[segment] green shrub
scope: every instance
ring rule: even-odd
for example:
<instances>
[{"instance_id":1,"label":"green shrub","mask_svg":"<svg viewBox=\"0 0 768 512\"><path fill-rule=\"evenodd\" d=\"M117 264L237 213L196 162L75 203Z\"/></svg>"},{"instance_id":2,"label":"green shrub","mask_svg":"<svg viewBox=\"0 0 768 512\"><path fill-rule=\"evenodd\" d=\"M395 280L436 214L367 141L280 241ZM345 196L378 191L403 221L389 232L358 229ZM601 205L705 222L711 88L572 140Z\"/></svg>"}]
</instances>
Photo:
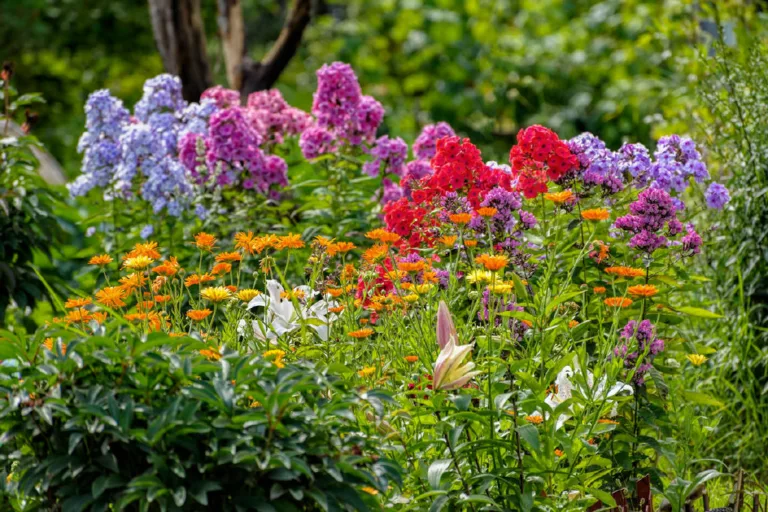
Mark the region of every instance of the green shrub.
<instances>
[{"instance_id":1,"label":"green shrub","mask_svg":"<svg viewBox=\"0 0 768 512\"><path fill-rule=\"evenodd\" d=\"M397 464L374 455L374 440L356 422L364 406L380 408L384 396L373 392L360 396L309 365L278 367L264 358L227 353L219 359L206 360L199 351L207 345L190 338L171 338L164 334L151 334L146 342L136 339L117 341L101 337L73 341L66 347L58 340L52 351L6 332L0 357L15 356L16 366L3 366L0 375L0 474L4 488L0 498L20 509L22 495L44 509L69 511L90 510L365 510L374 493L386 490L391 482L400 483Z\"/></svg>"}]
</instances>

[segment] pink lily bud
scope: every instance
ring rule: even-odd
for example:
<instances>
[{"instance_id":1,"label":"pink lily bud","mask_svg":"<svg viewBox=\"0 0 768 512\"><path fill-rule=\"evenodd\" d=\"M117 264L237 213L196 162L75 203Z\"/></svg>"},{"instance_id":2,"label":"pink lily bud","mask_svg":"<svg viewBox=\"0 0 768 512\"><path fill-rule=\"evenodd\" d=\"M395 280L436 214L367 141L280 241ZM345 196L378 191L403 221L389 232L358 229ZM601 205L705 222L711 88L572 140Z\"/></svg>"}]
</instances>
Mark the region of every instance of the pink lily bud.
<instances>
[{"instance_id":1,"label":"pink lily bud","mask_svg":"<svg viewBox=\"0 0 768 512\"><path fill-rule=\"evenodd\" d=\"M472 350L475 344L457 345L456 332L450 313L445 303L441 302L438 311L438 323L437 330L438 344L442 347L434 368L433 385L433 390L448 390L460 388L481 372L477 371L472 371L475 366L472 362L463 363Z\"/></svg>"},{"instance_id":2,"label":"pink lily bud","mask_svg":"<svg viewBox=\"0 0 768 512\"><path fill-rule=\"evenodd\" d=\"M442 350L448 343L451 338L457 339L457 333L448 307L444 301L440 301L437 316L437 343Z\"/></svg>"}]
</instances>

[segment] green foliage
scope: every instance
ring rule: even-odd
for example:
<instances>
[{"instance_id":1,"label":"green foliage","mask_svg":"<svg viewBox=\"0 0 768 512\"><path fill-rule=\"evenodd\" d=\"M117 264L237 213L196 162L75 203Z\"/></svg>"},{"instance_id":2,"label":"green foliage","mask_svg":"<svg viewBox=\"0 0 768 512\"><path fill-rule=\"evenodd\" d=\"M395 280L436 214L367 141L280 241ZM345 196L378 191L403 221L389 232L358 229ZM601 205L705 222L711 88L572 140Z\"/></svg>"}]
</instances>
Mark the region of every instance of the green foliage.
<instances>
[{"instance_id":1,"label":"green foliage","mask_svg":"<svg viewBox=\"0 0 768 512\"><path fill-rule=\"evenodd\" d=\"M68 335L69 345L57 340L51 351L41 347L38 341L4 332L1 358L15 357L19 364L0 368L0 456L3 480L0 502L16 503L21 493L43 508L72 511L89 510L260 510L367 510L372 497L359 489L366 487L384 492L390 484L399 484L399 467L393 462L375 455L382 445L354 415L368 403L344 384L307 364L280 368L264 359L227 352L218 362L209 362L197 352L207 345L189 338L173 338L157 333L143 340L131 334L77 338ZM378 407L386 396L379 393L371 402Z\"/></svg>"}]
</instances>

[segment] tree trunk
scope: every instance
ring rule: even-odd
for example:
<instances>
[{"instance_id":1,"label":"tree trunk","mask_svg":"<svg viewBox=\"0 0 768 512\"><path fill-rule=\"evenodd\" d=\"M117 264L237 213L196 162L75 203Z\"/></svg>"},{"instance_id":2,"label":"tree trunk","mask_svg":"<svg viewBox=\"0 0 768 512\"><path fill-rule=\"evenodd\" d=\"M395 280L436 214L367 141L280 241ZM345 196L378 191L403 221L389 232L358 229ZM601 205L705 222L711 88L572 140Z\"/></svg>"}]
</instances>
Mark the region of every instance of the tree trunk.
<instances>
[{"instance_id":1,"label":"tree trunk","mask_svg":"<svg viewBox=\"0 0 768 512\"><path fill-rule=\"evenodd\" d=\"M179 76L183 85L183 96L188 101L198 101L203 91L210 86L212 81L206 51L206 41L202 20L199 0L148 0L154 35L166 72Z\"/></svg>"},{"instance_id":2,"label":"tree trunk","mask_svg":"<svg viewBox=\"0 0 768 512\"><path fill-rule=\"evenodd\" d=\"M252 92L271 88L296 52L302 39L304 30L309 23L311 16L312 0L294 0L285 20L281 33L266 56L258 63L245 58L242 65L242 80L241 93L245 96Z\"/></svg>"}]
</instances>

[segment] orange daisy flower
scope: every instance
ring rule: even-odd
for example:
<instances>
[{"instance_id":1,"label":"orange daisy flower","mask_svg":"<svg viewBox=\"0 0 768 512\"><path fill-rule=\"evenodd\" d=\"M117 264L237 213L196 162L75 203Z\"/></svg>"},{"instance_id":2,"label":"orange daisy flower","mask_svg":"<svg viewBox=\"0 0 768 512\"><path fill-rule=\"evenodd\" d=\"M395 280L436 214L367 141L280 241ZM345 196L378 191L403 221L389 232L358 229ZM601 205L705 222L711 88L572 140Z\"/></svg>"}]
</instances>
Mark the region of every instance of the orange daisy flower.
<instances>
[{"instance_id":1,"label":"orange daisy flower","mask_svg":"<svg viewBox=\"0 0 768 512\"><path fill-rule=\"evenodd\" d=\"M478 241L473 239L469 239L471 240L466 240L464 241L464 245L469 248L473 248L477 246L478 245Z\"/></svg>"},{"instance_id":2,"label":"orange daisy flower","mask_svg":"<svg viewBox=\"0 0 768 512\"><path fill-rule=\"evenodd\" d=\"M477 210L477 214L482 217L489 218L494 216L499 211L495 208L491 207L482 207Z\"/></svg>"},{"instance_id":3,"label":"orange daisy flower","mask_svg":"<svg viewBox=\"0 0 768 512\"><path fill-rule=\"evenodd\" d=\"M581 212L581 215L583 219L591 221L599 221L606 220L610 217L610 213L607 209L601 208L594 209L588 209Z\"/></svg>"},{"instance_id":4,"label":"orange daisy flower","mask_svg":"<svg viewBox=\"0 0 768 512\"><path fill-rule=\"evenodd\" d=\"M213 312L208 308L200 310L193 310L187 311L186 316L191 319L195 321L201 321L210 315Z\"/></svg>"},{"instance_id":5,"label":"orange daisy flower","mask_svg":"<svg viewBox=\"0 0 768 512\"><path fill-rule=\"evenodd\" d=\"M89 265L102 266L102 267L107 265L113 261L112 257L107 254L101 254L103 255L98 255L91 257L88 263Z\"/></svg>"},{"instance_id":6,"label":"orange daisy flower","mask_svg":"<svg viewBox=\"0 0 768 512\"><path fill-rule=\"evenodd\" d=\"M346 253L356 248L356 246L351 242L337 242L331 244L327 246L328 253L331 257L341 253Z\"/></svg>"},{"instance_id":7,"label":"orange daisy flower","mask_svg":"<svg viewBox=\"0 0 768 512\"><path fill-rule=\"evenodd\" d=\"M123 287L117 286L115 287L106 287L99 291L95 294L97 302L103 305L112 308L123 307L127 304L122 300L126 297L127 293Z\"/></svg>"},{"instance_id":8,"label":"orange daisy flower","mask_svg":"<svg viewBox=\"0 0 768 512\"><path fill-rule=\"evenodd\" d=\"M156 273L169 277L175 275L181 268L178 262L176 257L170 257L169 259L164 261L159 265L151 269Z\"/></svg>"},{"instance_id":9,"label":"orange daisy flower","mask_svg":"<svg viewBox=\"0 0 768 512\"><path fill-rule=\"evenodd\" d=\"M633 302L631 299L622 297L609 297L604 300L604 304L610 307L622 308L626 308L630 306Z\"/></svg>"},{"instance_id":10,"label":"orange daisy flower","mask_svg":"<svg viewBox=\"0 0 768 512\"><path fill-rule=\"evenodd\" d=\"M133 258L138 256L142 256L157 260L161 258L161 254L157 250L158 246L158 242L147 242L145 243L140 243L136 244L132 250L124 256L124 260L125 259Z\"/></svg>"},{"instance_id":11,"label":"orange daisy flower","mask_svg":"<svg viewBox=\"0 0 768 512\"><path fill-rule=\"evenodd\" d=\"M87 305L91 304L92 302L90 298L71 298L66 301L64 306L68 309L81 308L85 307Z\"/></svg>"},{"instance_id":12,"label":"orange daisy flower","mask_svg":"<svg viewBox=\"0 0 768 512\"><path fill-rule=\"evenodd\" d=\"M100 312L95 312L92 314L93 320L97 322L99 324L103 324L106 320L108 315L107 312L103 312L99 311Z\"/></svg>"},{"instance_id":13,"label":"orange daisy flower","mask_svg":"<svg viewBox=\"0 0 768 512\"><path fill-rule=\"evenodd\" d=\"M92 318L90 313L87 309L81 308L77 308L79 309L74 309L67 312L66 320L67 324L76 323L78 322L85 323L89 322Z\"/></svg>"},{"instance_id":14,"label":"orange daisy flower","mask_svg":"<svg viewBox=\"0 0 768 512\"><path fill-rule=\"evenodd\" d=\"M464 225L470 222L472 218L472 215L468 213L458 213L454 214L449 214L449 218L452 223L459 225Z\"/></svg>"},{"instance_id":15,"label":"orange daisy flower","mask_svg":"<svg viewBox=\"0 0 768 512\"><path fill-rule=\"evenodd\" d=\"M384 229L379 228L368 232L365 236L370 239L378 241L384 243L395 243L399 241L401 237L397 234Z\"/></svg>"},{"instance_id":16,"label":"orange daisy flower","mask_svg":"<svg viewBox=\"0 0 768 512\"><path fill-rule=\"evenodd\" d=\"M351 337L359 339L366 338L370 336L374 333L373 329L367 328L349 332L347 334Z\"/></svg>"},{"instance_id":17,"label":"orange daisy flower","mask_svg":"<svg viewBox=\"0 0 768 512\"><path fill-rule=\"evenodd\" d=\"M453 247L455 244L457 240L457 236L453 235L447 235L440 237L438 240L439 243L446 246Z\"/></svg>"},{"instance_id":18,"label":"orange daisy flower","mask_svg":"<svg viewBox=\"0 0 768 512\"><path fill-rule=\"evenodd\" d=\"M329 307L328 310L329 312L337 314L341 313L345 310L345 306L344 305L340 305L340 306L333 307Z\"/></svg>"},{"instance_id":19,"label":"orange daisy flower","mask_svg":"<svg viewBox=\"0 0 768 512\"><path fill-rule=\"evenodd\" d=\"M215 256L215 262L240 262L242 259L242 255L238 252L223 252Z\"/></svg>"},{"instance_id":20,"label":"orange daisy flower","mask_svg":"<svg viewBox=\"0 0 768 512\"><path fill-rule=\"evenodd\" d=\"M630 286L627 290L630 295L637 297L651 297L657 294L658 290L656 286L652 285L636 285Z\"/></svg>"},{"instance_id":21,"label":"orange daisy flower","mask_svg":"<svg viewBox=\"0 0 768 512\"><path fill-rule=\"evenodd\" d=\"M225 274L231 272L232 266L230 263L225 263L223 262L215 264L211 271L211 275L216 275Z\"/></svg>"},{"instance_id":22,"label":"orange daisy flower","mask_svg":"<svg viewBox=\"0 0 768 512\"><path fill-rule=\"evenodd\" d=\"M377 244L370 248L366 250L363 254L363 258L366 262L370 263L374 263L383 259L387 255L388 251L388 245L381 243L383 244Z\"/></svg>"},{"instance_id":23,"label":"orange daisy flower","mask_svg":"<svg viewBox=\"0 0 768 512\"><path fill-rule=\"evenodd\" d=\"M216 237L210 234L204 232L200 232L194 236L195 240L195 244L197 248L201 250L210 252L213 248L217 241Z\"/></svg>"},{"instance_id":24,"label":"orange daisy flower","mask_svg":"<svg viewBox=\"0 0 768 512\"><path fill-rule=\"evenodd\" d=\"M419 272L425 269L426 265L425 261L418 261L416 262L398 262L397 266L399 271L406 272Z\"/></svg>"},{"instance_id":25,"label":"orange daisy flower","mask_svg":"<svg viewBox=\"0 0 768 512\"><path fill-rule=\"evenodd\" d=\"M606 293L606 287L601 286L597 286L593 288L593 292L596 294L602 294Z\"/></svg>"},{"instance_id":26,"label":"orange daisy flower","mask_svg":"<svg viewBox=\"0 0 768 512\"><path fill-rule=\"evenodd\" d=\"M576 320L572 320L568 323L568 327L571 328L573 328L579 325L579 322Z\"/></svg>"},{"instance_id":27,"label":"orange daisy flower","mask_svg":"<svg viewBox=\"0 0 768 512\"><path fill-rule=\"evenodd\" d=\"M608 267L604 269L605 273L616 275L623 277L642 277L646 275L646 271L642 269L624 266L615 266L613 267Z\"/></svg>"},{"instance_id":28,"label":"orange daisy flower","mask_svg":"<svg viewBox=\"0 0 768 512\"><path fill-rule=\"evenodd\" d=\"M120 279L121 286L123 287L128 294L132 293L135 289L144 287L147 280L142 273L133 273Z\"/></svg>"},{"instance_id":29,"label":"orange daisy flower","mask_svg":"<svg viewBox=\"0 0 768 512\"><path fill-rule=\"evenodd\" d=\"M302 241L299 234L289 234L279 238L276 247L278 250L289 249L302 249L305 245L304 241Z\"/></svg>"},{"instance_id":30,"label":"orange daisy flower","mask_svg":"<svg viewBox=\"0 0 768 512\"><path fill-rule=\"evenodd\" d=\"M253 254L254 250L253 248L254 236L253 232L249 231L248 233L243 232L239 232L234 236L235 242L235 248L242 250L247 253L251 255Z\"/></svg>"},{"instance_id":31,"label":"orange daisy flower","mask_svg":"<svg viewBox=\"0 0 768 512\"><path fill-rule=\"evenodd\" d=\"M483 254L475 257L475 262L481 265L488 270L493 271L497 271L505 268L509 261L507 257L503 255L497 255Z\"/></svg>"},{"instance_id":32,"label":"orange daisy flower","mask_svg":"<svg viewBox=\"0 0 768 512\"><path fill-rule=\"evenodd\" d=\"M167 302L171 300L171 295L156 295L155 294L154 299L156 303L161 304Z\"/></svg>"},{"instance_id":33,"label":"orange daisy flower","mask_svg":"<svg viewBox=\"0 0 768 512\"><path fill-rule=\"evenodd\" d=\"M203 349L199 350L200 355L201 355L212 361L216 361L220 359L221 358L221 354L217 351L212 350L208 349Z\"/></svg>"},{"instance_id":34,"label":"orange daisy flower","mask_svg":"<svg viewBox=\"0 0 768 512\"><path fill-rule=\"evenodd\" d=\"M544 420L542 416L537 414L538 415L529 415L525 418L527 421L536 425L542 424Z\"/></svg>"},{"instance_id":35,"label":"orange daisy flower","mask_svg":"<svg viewBox=\"0 0 768 512\"><path fill-rule=\"evenodd\" d=\"M188 287L201 284L202 283L213 281L214 277L208 274L196 275L198 274L193 274L185 279L185 286Z\"/></svg>"},{"instance_id":36,"label":"orange daisy flower","mask_svg":"<svg viewBox=\"0 0 768 512\"><path fill-rule=\"evenodd\" d=\"M409 363L414 363L418 361L418 356L414 355L404 356L404 360Z\"/></svg>"},{"instance_id":37,"label":"orange daisy flower","mask_svg":"<svg viewBox=\"0 0 768 512\"><path fill-rule=\"evenodd\" d=\"M544 196L545 199L553 202L556 204L563 204L571 201L574 199L574 195L571 190L565 190L565 191L550 193L545 193Z\"/></svg>"},{"instance_id":38,"label":"orange daisy flower","mask_svg":"<svg viewBox=\"0 0 768 512\"><path fill-rule=\"evenodd\" d=\"M326 288L326 293L332 297L336 298L340 296L344 293L344 290L340 288Z\"/></svg>"}]
</instances>

